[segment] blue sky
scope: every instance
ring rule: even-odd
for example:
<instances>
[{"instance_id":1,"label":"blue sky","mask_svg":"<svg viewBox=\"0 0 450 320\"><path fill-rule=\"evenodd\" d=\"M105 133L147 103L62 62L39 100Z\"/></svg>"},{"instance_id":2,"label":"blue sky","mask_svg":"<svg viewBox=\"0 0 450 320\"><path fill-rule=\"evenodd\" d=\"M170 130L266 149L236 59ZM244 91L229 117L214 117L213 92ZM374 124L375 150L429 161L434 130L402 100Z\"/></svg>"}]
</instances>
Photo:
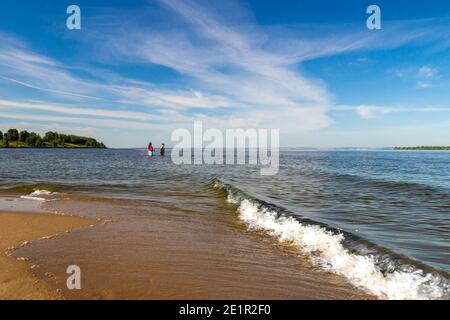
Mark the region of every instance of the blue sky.
<instances>
[{"instance_id":1,"label":"blue sky","mask_svg":"<svg viewBox=\"0 0 450 320\"><path fill-rule=\"evenodd\" d=\"M43 132L50 130L94 136L112 147L141 147L150 141L170 143L171 132L177 128L191 129L194 120L203 120L206 128L280 128L280 145L288 147L385 147L403 145L450 145L450 3L446 1L311 1L188 1L162 0L148 1L88 0L68 1L18 0L0 3L0 131L13 127ZM81 9L82 30L67 30L66 25L66 7L76 3ZM381 7L382 30L366 29L366 9L371 3Z\"/></svg>"}]
</instances>

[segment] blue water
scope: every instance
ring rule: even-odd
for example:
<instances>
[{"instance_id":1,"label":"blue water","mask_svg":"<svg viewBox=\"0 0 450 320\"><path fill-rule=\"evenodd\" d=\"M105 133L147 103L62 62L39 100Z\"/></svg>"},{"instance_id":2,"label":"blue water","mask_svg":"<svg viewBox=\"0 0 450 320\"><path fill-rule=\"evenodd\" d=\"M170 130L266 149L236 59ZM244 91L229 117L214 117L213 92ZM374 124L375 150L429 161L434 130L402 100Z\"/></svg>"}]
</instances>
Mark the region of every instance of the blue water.
<instances>
[{"instance_id":1,"label":"blue water","mask_svg":"<svg viewBox=\"0 0 450 320\"><path fill-rule=\"evenodd\" d=\"M242 165L176 165L171 162L169 149L167 157L156 156L150 160L146 155L146 150L134 149L76 150L60 149L42 149L12 150L2 149L0 153L0 189L25 193L30 191L25 187L54 189L61 192L84 193L99 196L149 200L174 203L190 209L207 209L210 204L208 199L219 196L211 186L213 179L219 179L252 197L279 207L295 216L308 218L313 221L347 233L381 248L390 254L398 255L448 276L450 266L450 152L398 151L323 151L286 150L281 152L279 173L274 176L261 176L258 166Z\"/></svg>"}]
</instances>

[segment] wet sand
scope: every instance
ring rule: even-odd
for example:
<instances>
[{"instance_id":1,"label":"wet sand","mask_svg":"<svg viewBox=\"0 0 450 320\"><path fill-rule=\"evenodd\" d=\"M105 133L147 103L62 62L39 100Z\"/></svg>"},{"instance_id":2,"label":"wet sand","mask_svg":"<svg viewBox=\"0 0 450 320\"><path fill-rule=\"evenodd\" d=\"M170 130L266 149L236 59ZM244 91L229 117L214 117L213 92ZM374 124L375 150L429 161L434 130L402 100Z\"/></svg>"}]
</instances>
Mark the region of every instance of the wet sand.
<instances>
[{"instance_id":1,"label":"wet sand","mask_svg":"<svg viewBox=\"0 0 450 320\"><path fill-rule=\"evenodd\" d=\"M34 241L43 237L52 236L63 233L67 230L83 227L96 223L94 220L68 216L60 216L52 214L36 213L0 212L0 299L56 299L63 298L62 295L38 279L30 273L30 268L33 264L32 261L24 260L22 256L13 257L8 255L13 253L13 248L24 245L24 243ZM37 242L46 241L43 239Z\"/></svg>"},{"instance_id":2,"label":"wet sand","mask_svg":"<svg viewBox=\"0 0 450 320\"><path fill-rule=\"evenodd\" d=\"M54 201L44 204L47 209L76 215L81 213L85 216L110 222L99 225L94 228L84 228L47 241L39 241L15 251L14 256L25 256L41 266L31 271L52 292L60 292L64 298L73 299L373 299L352 286L341 277L323 271L313 266L306 257L291 247L279 243L266 235L248 231L226 207L213 207L205 212L193 212L158 203L122 200L81 199L68 201ZM67 290L65 268L72 263L80 266L82 274L82 290ZM38 298L55 297L51 295L30 296L21 291L19 298L34 297ZM35 238L44 233L33 229L36 235L18 239L16 244L27 238ZM78 221L60 220L64 225L63 229ZM24 276L26 267L22 265L16 270ZM20 266L17 262L10 259L11 266ZM52 216L46 218L59 219ZM49 271L53 277L47 276Z\"/></svg>"}]
</instances>

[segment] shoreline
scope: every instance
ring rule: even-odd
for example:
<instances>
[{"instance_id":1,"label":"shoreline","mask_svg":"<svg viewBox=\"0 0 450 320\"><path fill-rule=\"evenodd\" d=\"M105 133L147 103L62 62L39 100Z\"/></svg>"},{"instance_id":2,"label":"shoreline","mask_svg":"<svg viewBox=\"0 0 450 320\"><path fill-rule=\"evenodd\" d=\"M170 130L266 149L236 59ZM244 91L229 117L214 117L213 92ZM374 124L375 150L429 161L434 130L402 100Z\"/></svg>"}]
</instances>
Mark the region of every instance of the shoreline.
<instances>
[{"instance_id":1,"label":"shoreline","mask_svg":"<svg viewBox=\"0 0 450 320\"><path fill-rule=\"evenodd\" d=\"M344 278L320 270L309 263L307 258L291 247L277 242L263 234L249 232L236 217L227 213L229 209L227 204L214 214L201 212L184 211L166 204L152 203L148 210L148 202L71 195L64 200L50 201L36 201L9 197L0 208L0 270L5 270L0 276L0 299L35 299L39 300L56 299L195 299L264 299L326 300L331 299L377 299L351 285ZM82 290L67 290L66 285L66 268L71 264L79 265L82 270Z\"/></svg>"},{"instance_id":2,"label":"shoreline","mask_svg":"<svg viewBox=\"0 0 450 320\"><path fill-rule=\"evenodd\" d=\"M14 300L19 299L32 300L63 299L64 297L57 291L53 290L30 272L31 268L39 268L39 266L31 264L27 257L16 257L13 255L18 248L22 248L36 241L42 241L63 234L68 231L89 226L99 222L90 219L39 212L9 212L2 210L0 212L0 283L0 300Z\"/></svg>"},{"instance_id":3,"label":"shoreline","mask_svg":"<svg viewBox=\"0 0 450 320\"><path fill-rule=\"evenodd\" d=\"M351 285L342 277L328 273L315 267L296 250L264 235L247 231L235 216L231 216L225 211L211 213L184 211L171 206L154 203L148 209L148 202L106 199L91 199L82 196L82 199L46 202L43 208L52 211L64 212L75 216L82 212L84 216L108 222L95 228L81 229L50 241L41 242L20 249L18 253L29 257L44 267L33 271L37 277L55 290L60 289L65 299L106 299L119 300L136 299L163 300L254 299L273 300L295 299L299 300L358 299L377 299ZM78 264L82 271L82 290L66 290L65 285L66 276L60 267L72 264ZM49 270L56 276L50 280L42 269Z\"/></svg>"}]
</instances>

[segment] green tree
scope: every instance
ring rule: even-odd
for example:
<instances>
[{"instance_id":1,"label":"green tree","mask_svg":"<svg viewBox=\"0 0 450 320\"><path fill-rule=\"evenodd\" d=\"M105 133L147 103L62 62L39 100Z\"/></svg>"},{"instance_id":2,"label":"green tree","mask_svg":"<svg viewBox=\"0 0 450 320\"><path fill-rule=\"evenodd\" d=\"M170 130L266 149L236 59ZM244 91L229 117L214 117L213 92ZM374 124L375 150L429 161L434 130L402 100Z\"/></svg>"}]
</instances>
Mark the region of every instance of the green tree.
<instances>
[{"instance_id":1,"label":"green tree","mask_svg":"<svg viewBox=\"0 0 450 320\"><path fill-rule=\"evenodd\" d=\"M90 138L86 140L85 145L88 147L96 147L97 145L97 141L94 139Z\"/></svg>"},{"instance_id":2,"label":"green tree","mask_svg":"<svg viewBox=\"0 0 450 320\"><path fill-rule=\"evenodd\" d=\"M34 147L38 148L45 147L65 147L69 143L77 145L78 147L99 148L106 148L106 146L102 143L93 138L70 135L60 134L56 132L48 131L43 138L38 134L34 132L30 132L23 130L19 133L17 129L10 129L5 133L0 132L0 147L21 147L23 143L28 147ZM22 144L20 145L16 142L22 142Z\"/></svg>"},{"instance_id":3,"label":"green tree","mask_svg":"<svg viewBox=\"0 0 450 320\"><path fill-rule=\"evenodd\" d=\"M74 135L70 135L70 142L73 144L81 145L85 145L87 141L87 138Z\"/></svg>"},{"instance_id":4,"label":"green tree","mask_svg":"<svg viewBox=\"0 0 450 320\"><path fill-rule=\"evenodd\" d=\"M38 137L38 136L35 132L31 132L29 136L26 140L27 145L31 146L32 148L35 144L36 140Z\"/></svg>"},{"instance_id":5,"label":"green tree","mask_svg":"<svg viewBox=\"0 0 450 320\"><path fill-rule=\"evenodd\" d=\"M19 140L20 142L24 142L25 143L30 134L28 131L24 130L22 131L20 131L19 136Z\"/></svg>"},{"instance_id":6,"label":"green tree","mask_svg":"<svg viewBox=\"0 0 450 320\"><path fill-rule=\"evenodd\" d=\"M43 141L41 137L39 135L36 139L35 144L34 142L34 147L39 148L43 147Z\"/></svg>"},{"instance_id":7,"label":"green tree","mask_svg":"<svg viewBox=\"0 0 450 320\"><path fill-rule=\"evenodd\" d=\"M9 129L7 133L9 140L15 142L13 141L18 141L19 139L19 133L17 129Z\"/></svg>"},{"instance_id":8,"label":"green tree","mask_svg":"<svg viewBox=\"0 0 450 320\"><path fill-rule=\"evenodd\" d=\"M66 142L70 141L70 139L67 135L61 134L59 136L59 144L64 147L66 143Z\"/></svg>"},{"instance_id":9,"label":"green tree","mask_svg":"<svg viewBox=\"0 0 450 320\"><path fill-rule=\"evenodd\" d=\"M8 133L5 133L2 140L3 144L2 142L3 147L9 148L7 147L9 147L9 143L10 139Z\"/></svg>"},{"instance_id":10,"label":"green tree","mask_svg":"<svg viewBox=\"0 0 450 320\"><path fill-rule=\"evenodd\" d=\"M43 141L46 142L51 142L56 140L60 137L59 136L57 132L53 132L49 131L50 132L46 132L43 138Z\"/></svg>"}]
</instances>

